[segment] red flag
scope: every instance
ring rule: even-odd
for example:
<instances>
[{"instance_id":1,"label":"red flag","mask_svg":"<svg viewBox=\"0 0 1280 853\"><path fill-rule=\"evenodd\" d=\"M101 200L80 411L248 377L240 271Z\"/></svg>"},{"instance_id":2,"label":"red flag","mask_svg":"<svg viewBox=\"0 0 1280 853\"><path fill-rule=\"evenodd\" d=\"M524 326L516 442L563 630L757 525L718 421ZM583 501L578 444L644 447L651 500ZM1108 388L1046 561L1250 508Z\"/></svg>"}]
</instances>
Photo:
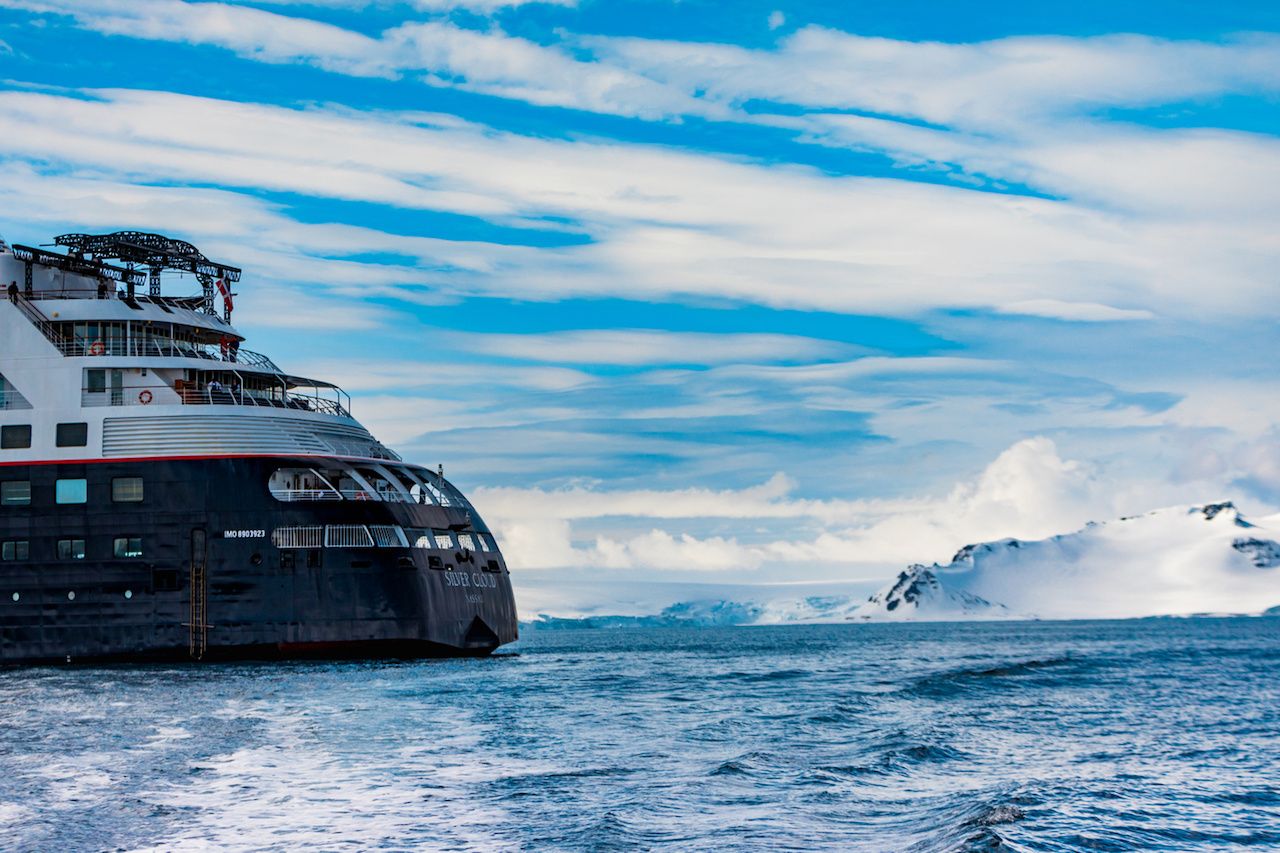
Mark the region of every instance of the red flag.
<instances>
[{"instance_id":1,"label":"red flag","mask_svg":"<svg viewBox=\"0 0 1280 853\"><path fill-rule=\"evenodd\" d=\"M233 300L231 291L224 279L220 278L216 280L216 286L226 309L229 312L233 310Z\"/></svg>"}]
</instances>

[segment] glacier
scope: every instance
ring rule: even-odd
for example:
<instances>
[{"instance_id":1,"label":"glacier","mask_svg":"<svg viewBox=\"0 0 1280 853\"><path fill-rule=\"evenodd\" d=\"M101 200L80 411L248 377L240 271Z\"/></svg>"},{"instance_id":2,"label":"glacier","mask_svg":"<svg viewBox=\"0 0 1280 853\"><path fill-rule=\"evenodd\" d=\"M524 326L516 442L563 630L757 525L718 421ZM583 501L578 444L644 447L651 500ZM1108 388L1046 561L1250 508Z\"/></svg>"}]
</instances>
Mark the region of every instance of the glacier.
<instances>
[{"instance_id":1,"label":"glacier","mask_svg":"<svg viewBox=\"0 0 1280 853\"><path fill-rule=\"evenodd\" d=\"M964 546L946 565L911 565L873 594L847 594L832 584L799 596L796 586L754 587L741 583L716 595L638 607L628 614L591 613L555 614L544 612L523 625L534 628L594 627L601 628L681 625L704 626L882 621L946 621L1003 619L1074 619L1212 615L1280 615L1280 515L1248 520L1231 501L1161 509L1108 522L1092 522L1079 530L1038 540L1003 539Z\"/></svg>"},{"instance_id":2,"label":"glacier","mask_svg":"<svg viewBox=\"0 0 1280 853\"><path fill-rule=\"evenodd\" d=\"M854 619L882 620L976 618L1124 618L1210 614L1257 614L1280 605L1280 518L1272 517L1252 523L1230 501L1197 506L1168 508L1104 523L1091 523L1079 531L1034 541L1009 539L964 546L947 565L913 566L851 613Z\"/></svg>"}]
</instances>

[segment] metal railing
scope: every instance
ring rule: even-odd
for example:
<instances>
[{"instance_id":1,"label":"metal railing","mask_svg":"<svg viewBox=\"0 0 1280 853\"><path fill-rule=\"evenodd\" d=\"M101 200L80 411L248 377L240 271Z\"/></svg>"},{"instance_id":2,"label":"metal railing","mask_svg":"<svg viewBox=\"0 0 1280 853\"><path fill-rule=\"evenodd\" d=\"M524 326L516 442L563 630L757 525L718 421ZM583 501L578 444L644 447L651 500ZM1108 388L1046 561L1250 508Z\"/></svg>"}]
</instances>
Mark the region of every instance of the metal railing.
<instances>
[{"instance_id":1,"label":"metal railing","mask_svg":"<svg viewBox=\"0 0 1280 853\"><path fill-rule=\"evenodd\" d=\"M51 321L40 309L30 302L26 296L20 293L11 295L11 300L36 328L40 331L52 342L57 343L58 335L56 328Z\"/></svg>"},{"instance_id":2,"label":"metal railing","mask_svg":"<svg viewBox=\"0 0 1280 853\"><path fill-rule=\"evenodd\" d=\"M363 548L376 546L374 540L367 527L360 525L326 525L324 542L325 548Z\"/></svg>"},{"instance_id":3,"label":"metal railing","mask_svg":"<svg viewBox=\"0 0 1280 853\"><path fill-rule=\"evenodd\" d=\"M279 528L273 531L271 539L274 546L281 548L319 548L324 547L324 528L317 526L301 527Z\"/></svg>"},{"instance_id":4,"label":"metal railing","mask_svg":"<svg viewBox=\"0 0 1280 853\"><path fill-rule=\"evenodd\" d=\"M91 357L106 356L190 358L262 368L280 374L281 370L269 357L253 351L212 344L201 344L171 339L149 338L129 341L118 339L95 340L91 341L54 339L53 343L65 357Z\"/></svg>"},{"instance_id":5,"label":"metal railing","mask_svg":"<svg viewBox=\"0 0 1280 853\"><path fill-rule=\"evenodd\" d=\"M151 337L129 339L111 338L92 340L67 340L63 335L62 329L52 321L28 297L19 292L11 300L27 318L64 356L75 357L98 356L163 357L192 358L257 367L279 374L284 373L271 359L263 354L239 348L233 344L204 344L176 339Z\"/></svg>"},{"instance_id":6,"label":"metal railing","mask_svg":"<svg viewBox=\"0 0 1280 853\"><path fill-rule=\"evenodd\" d=\"M309 501L337 501L345 499L338 491L326 489L284 489L270 488L271 494L278 500L286 502Z\"/></svg>"},{"instance_id":7,"label":"metal railing","mask_svg":"<svg viewBox=\"0 0 1280 853\"><path fill-rule=\"evenodd\" d=\"M283 489L275 487L269 487L271 494L278 500L285 502L330 501L344 500L359 501L375 501L405 503L419 503L417 499L410 495L388 490L348 489Z\"/></svg>"},{"instance_id":8,"label":"metal railing","mask_svg":"<svg viewBox=\"0 0 1280 853\"><path fill-rule=\"evenodd\" d=\"M253 389L223 389L178 388L166 384L118 388L81 387L81 405L85 407L155 405L223 405L281 409L316 413L340 417L351 417L349 411L334 400L290 393L279 390L269 392Z\"/></svg>"}]
</instances>

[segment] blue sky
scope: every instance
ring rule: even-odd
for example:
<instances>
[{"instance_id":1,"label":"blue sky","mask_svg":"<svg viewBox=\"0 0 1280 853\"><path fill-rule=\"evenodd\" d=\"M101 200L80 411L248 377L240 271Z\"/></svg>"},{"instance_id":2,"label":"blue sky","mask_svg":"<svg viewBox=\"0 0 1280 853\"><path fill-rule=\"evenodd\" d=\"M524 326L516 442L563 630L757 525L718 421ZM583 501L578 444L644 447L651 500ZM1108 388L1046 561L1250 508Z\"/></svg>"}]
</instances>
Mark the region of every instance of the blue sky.
<instances>
[{"instance_id":1,"label":"blue sky","mask_svg":"<svg viewBox=\"0 0 1280 853\"><path fill-rule=\"evenodd\" d=\"M246 270L236 320L258 348L295 370L335 379L355 395L357 416L413 460L444 464L503 535L515 563L531 574L747 581L878 579L908 560L938 560L971 539L1046 535L1097 518L1228 496L1264 513L1280 505L1275 330L1280 242L1280 5L1259 2L1038 4L909 2L855 4L454 0L203 3L178 0L0 0L0 176L6 188L0 234L33 243L70 230L150 229L175 234Z\"/></svg>"}]
</instances>

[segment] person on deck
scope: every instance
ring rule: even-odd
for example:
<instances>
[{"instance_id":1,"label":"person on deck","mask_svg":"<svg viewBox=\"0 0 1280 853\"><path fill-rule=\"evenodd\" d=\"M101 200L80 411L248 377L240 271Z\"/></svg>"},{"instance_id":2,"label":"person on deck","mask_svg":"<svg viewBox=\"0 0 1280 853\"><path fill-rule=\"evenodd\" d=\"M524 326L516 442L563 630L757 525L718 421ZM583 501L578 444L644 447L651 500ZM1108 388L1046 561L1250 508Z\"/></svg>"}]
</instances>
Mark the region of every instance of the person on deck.
<instances>
[{"instance_id":1,"label":"person on deck","mask_svg":"<svg viewBox=\"0 0 1280 853\"><path fill-rule=\"evenodd\" d=\"M7 289L8 297L10 301L16 304L19 290L16 281L10 283Z\"/></svg>"}]
</instances>

